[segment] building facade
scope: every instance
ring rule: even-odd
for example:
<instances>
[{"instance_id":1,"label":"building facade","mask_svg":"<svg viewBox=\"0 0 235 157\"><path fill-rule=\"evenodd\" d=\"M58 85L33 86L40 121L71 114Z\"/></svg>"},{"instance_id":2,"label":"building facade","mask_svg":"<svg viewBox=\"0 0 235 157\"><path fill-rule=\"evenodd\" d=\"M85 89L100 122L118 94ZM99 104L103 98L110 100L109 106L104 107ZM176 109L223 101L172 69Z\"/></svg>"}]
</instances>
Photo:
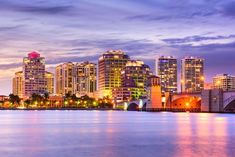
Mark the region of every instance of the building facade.
<instances>
[{"instance_id":1,"label":"building facade","mask_svg":"<svg viewBox=\"0 0 235 157\"><path fill-rule=\"evenodd\" d=\"M14 95L18 95L21 99L23 96L23 71L18 71L20 72L16 72L14 77L12 81L12 92Z\"/></svg>"},{"instance_id":2,"label":"building facade","mask_svg":"<svg viewBox=\"0 0 235 157\"><path fill-rule=\"evenodd\" d=\"M157 64L157 71L158 75L160 78L161 84L161 88L163 93L168 92L172 93L176 93L177 91L177 59L176 59L171 56L166 56L168 57L163 56L159 58L158 57Z\"/></svg>"},{"instance_id":3,"label":"building facade","mask_svg":"<svg viewBox=\"0 0 235 157\"><path fill-rule=\"evenodd\" d=\"M38 94L42 94L47 93L45 83L46 85L45 78L45 58L40 56L40 54L36 52L32 52L28 54L28 57L25 57L23 60L23 87L22 85L23 95L25 97L30 97L33 93Z\"/></svg>"},{"instance_id":4,"label":"building facade","mask_svg":"<svg viewBox=\"0 0 235 157\"><path fill-rule=\"evenodd\" d=\"M54 94L54 74L50 72L47 72L46 70L45 74L46 86L46 91L50 94Z\"/></svg>"},{"instance_id":5,"label":"building facade","mask_svg":"<svg viewBox=\"0 0 235 157\"><path fill-rule=\"evenodd\" d=\"M94 93L96 92L97 88L97 71L96 64L88 62L84 62L82 63L77 63L75 66L75 85L74 94L75 92L77 96L89 95L88 96L94 97Z\"/></svg>"},{"instance_id":6,"label":"building facade","mask_svg":"<svg viewBox=\"0 0 235 157\"><path fill-rule=\"evenodd\" d=\"M235 90L235 76L233 76L226 74L222 74L218 75L215 75L217 76L213 77L213 88L216 89L221 89L225 91Z\"/></svg>"},{"instance_id":7,"label":"building facade","mask_svg":"<svg viewBox=\"0 0 235 157\"><path fill-rule=\"evenodd\" d=\"M129 56L124 53L125 52L118 50L120 51L108 51L101 55L98 62L98 81L99 79L98 85L99 93L99 97L109 96L110 98L112 95L112 89L116 87L120 87L121 85L121 72L125 66L128 60L129 60Z\"/></svg>"},{"instance_id":8,"label":"building facade","mask_svg":"<svg viewBox=\"0 0 235 157\"><path fill-rule=\"evenodd\" d=\"M45 71L45 61L44 57L40 57L40 54L36 52L32 52L28 54L28 57L23 58L23 71L16 72L14 77L12 80L12 91L14 95L17 95L22 98L26 98L30 97L33 93L42 95L42 94L46 93L53 94L54 92L54 74L53 74L49 72Z\"/></svg>"},{"instance_id":9,"label":"building facade","mask_svg":"<svg viewBox=\"0 0 235 157\"><path fill-rule=\"evenodd\" d=\"M150 70L149 66L143 63L145 62L141 61L139 61L131 60L127 62L121 73L121 87L113 88L112 95L112 96L117 103L125 101L136 100L140 99L141 98L146 98L147 96L147 83L148 77L152 75L152 73Z\"/></svg>"},{"instance_id":10,"label":"building facade","mask_svg":"<svg viewBox=\"0 0 235 157\"><path fill-rule=\"evenodd\" d=\"M192 93L197 92L201 92L204 88L204 60L200 58L191 57L187 57L187 58L182 59L181 77L181 92Z\"/></svg>"},{"instance_id":11,"label":"building facade","mask_svg":"<svg viewBox=\"0 0 235 157\"><path fill-rule=\"evenodd\" d=\"M57 66L56 69L55 73L56 77L56 94L59 95L63 96L68 93L70 93L74 94L75 76L75 71L74 64L71 62L67 62L69 63L64 63Z\"/></svg>"}]
</instances>

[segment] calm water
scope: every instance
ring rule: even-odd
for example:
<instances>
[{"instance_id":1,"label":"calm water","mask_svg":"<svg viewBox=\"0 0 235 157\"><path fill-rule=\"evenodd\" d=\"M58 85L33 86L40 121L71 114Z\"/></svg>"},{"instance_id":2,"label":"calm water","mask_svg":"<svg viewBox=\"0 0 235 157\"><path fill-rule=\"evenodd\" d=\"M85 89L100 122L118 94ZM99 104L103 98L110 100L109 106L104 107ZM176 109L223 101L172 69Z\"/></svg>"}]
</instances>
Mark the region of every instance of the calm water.
<instances>
[{"instance_id":1,"label":"calm water","mask_svg":"<svg viewBox=\"0 0 235 157\"><path fill-rule=\"evenodd\" d=\"M188 157L193 156L202 157L214 156L212 157L235 156L235 115L231 114L216 114L168 113L123 112L99 111L0 111L0 157L11 157L154 157L159 156L168 157Z\"/></svg>"}]
</instances>

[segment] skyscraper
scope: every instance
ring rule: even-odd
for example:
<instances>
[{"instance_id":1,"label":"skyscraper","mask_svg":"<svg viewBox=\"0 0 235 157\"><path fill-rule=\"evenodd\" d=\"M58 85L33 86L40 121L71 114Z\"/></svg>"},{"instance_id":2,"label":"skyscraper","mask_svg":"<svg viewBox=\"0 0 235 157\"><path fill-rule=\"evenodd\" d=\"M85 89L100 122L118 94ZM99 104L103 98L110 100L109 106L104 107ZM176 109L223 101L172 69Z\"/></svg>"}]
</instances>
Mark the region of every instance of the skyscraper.
<instances>
[{"instance_id":1,"label":"skyscraper","mask_svg":"<svg viewBox=\"0 0 235 157\"><path fill-rule=\"evenodd\" d=\"M121 87L119 87L113 88L112 95L117 103L119 102L126 101L133 99L137 99L137 100L142 97L146 97L147 95L147 85L148 77L152 75L152 73L150 70L149 66L143 63L145 62L142 61L131 60L127 62L121 73Z\"/></svg>"},{"instance_id":2,"label":"skyscraper","mask_svg":"<svg viewBox=\"0 0 235 157\"><path fill-rule=\"evenodd\" d=\"M181 92L190 92L188 93L195 92L199 92L203 90L204 88L204 60L200 58L191 57L187 57L187 58L182 59L181 80Z\"/></svg>"},{"instance_id":3,"label":"skyscraper","mask_svg":"<svg viewBox=\"0 0 235 157\"><path fill-rule=\"evenodd\" d=\"M70 93L69 92L74 94L74 87L75 75L75 71L74 64L71 62L67 62L69 63L64 63L57 66L56 69L55 76L56 74L56 94L58 95L62 95L63 97L66 93Z\"/></svg>"},{"instance_id":4,"label":"skyscraper","mask_svg":"<svg viewBox=\"0 0 235 157\"><path fill-rule=\"evenodd\" d=\"M226 74L222 74L218 75L217 74L214 78L213 76L213 88L219 89L223 89L224 91L235 90L235 76L233 76Z\"/></svg>"},{"instance_id":5,"label":"skyscraper","mask_svg":"<svg viewBox=\"0 0 235 157\"><path fill-rule=\"evenodd\" d=\"M14 91L12 91L14 95L17 95L22 98L23 96L23 89L22 91L23 87L22 88L23 84L23 71L18 71L20 72L16 72L14 77L12 81L12 90Z\"/></svg>"},{"instance_id":6,"label":"skyscraper","mask_svg":"<svg viewBox=\"0 0 235 157\"><path fill-rule=\"evenodd\" d=\"M54 94L54 74L50 72L47 72L46 70L45 74L46 86L46 91L50 94Z\"/></svg>"},{"instance_id":7,"label":"skyscraper","mask_svg":"<svg viewBox=\"0 0 235 157\"><path fill-rule=\"evenodd\" d=\"M28 57L25 57L23 60L23 81L22 79L23 84L22 89L24 98L25 97L30 97L33 93L38 94L44 94L46 91L47 93L46 88L45 83L46 85L45 78L45 59L44 57L40 57L40 54L36 52L32 52L28 54Z\"/></svg>"},{"instance_id":8,"label":"skyscraper","mask_svg":"<svg viewBox=\"0 0 235 157\"><path fill-rule=\"evenodd\" d=\"M112 93L112 89L115 87L120 87L121 85L121 72L125 66L128 60L129 60L129 56L124 53L123 51L119 50L117 51L108 51L101 55L99 59L98 66L98 72L99 84L98 82L99 93L100 97L106 96L110 96L111 98Z\"/></svg>"},{"instance_id":9,"label":"skyscraper","mask_svg":"<svg viewBox=\"0 0 235 157\"><path fill-rule=\"evenodd\" d=\"M159 58L158 57L157 65L157 69L158 75L160 78L161 84L161 88L163 93L168 92L172 93L176 93L177 91L177 59L173 58L172 56L168 56L168 57L163 56Z\"/></svg>"},{"instance_id":10,"label":"skyscraper","mask_svg":"<svg viewBox=\"0 0 235 157\"><path fill-rule=\"evenodd\" d=\"M75 87L74 92L79 96L86 95L93 96L97 89L97 76L96 78L97 71L96 64L87 62L82 62L84 63L77 63L75 66Z\"/></svg>"}]
</instances>

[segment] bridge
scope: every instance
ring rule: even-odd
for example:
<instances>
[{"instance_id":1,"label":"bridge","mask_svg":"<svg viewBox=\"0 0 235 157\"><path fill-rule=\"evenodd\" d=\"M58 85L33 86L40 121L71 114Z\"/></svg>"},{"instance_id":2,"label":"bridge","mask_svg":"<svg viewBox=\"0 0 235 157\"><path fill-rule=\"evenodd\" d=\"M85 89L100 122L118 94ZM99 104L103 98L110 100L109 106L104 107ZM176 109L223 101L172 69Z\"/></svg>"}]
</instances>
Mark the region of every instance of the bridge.
<instances>
[{"instance_id":1,"label":"bridge","mask_svg":"<svg viewBox=\"0 0 235 157\"><path fill-rule=\"evenodd\" d=\"M133 111L140 110L159 111L182 111L213 112L235 112L235 91L224 91L221 89L214 89L210 90L203 90L202 92L192 93L177 93L164 97L165 100L161 102L162 98L162 95L154 95L154 97L158 97L158 100L160 100L160 104L159 102L158 105L153 108L151 104L151 100L146 98L146 99L135 100L127 102L124 102L124 110Z\"/></svg>"},{"instance_id":2,"label":"bridge","mask_svg":"<svg viewBox=\"0 0 235 157\"><path fill-rule=\"evenodd\" d=\"M148 101L147 97L146 99L132 100L134 101L125 102L124 105L124 110L133 111L141 110L145 109L148 102Z\"/></svg>"},{"instance_id":3,"label":"bridge","mask_svg":"<svg viewBox=\"0 0 235 157\"><path fill-rule=\"evenodd\" d=\"M203 112L235 112L235 91L224 91L221 89L215 89L211 90L203 90L202 92L198 93L177 93L170 96L167 100L166 104L166 108L173 108L198 109Z\"/></svg>"}]
</instances>

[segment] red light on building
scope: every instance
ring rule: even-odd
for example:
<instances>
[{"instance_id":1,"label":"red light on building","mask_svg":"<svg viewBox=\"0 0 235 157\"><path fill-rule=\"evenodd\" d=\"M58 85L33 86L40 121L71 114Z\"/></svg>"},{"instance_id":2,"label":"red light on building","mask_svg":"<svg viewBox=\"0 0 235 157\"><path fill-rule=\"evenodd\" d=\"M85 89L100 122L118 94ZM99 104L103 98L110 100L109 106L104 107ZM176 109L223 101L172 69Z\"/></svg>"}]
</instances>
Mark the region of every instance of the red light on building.
<instances>
[{"instance_id":1,"label":"red light on building","mask_svg":"<svg viewBox=\"0 0 235 157\"><path fill-rule=\"evenodd\" d=\"M40 54L34 51L30 53L29 52L28 57L31 59L40 58Z\"/></svg>"}]
</instances>

